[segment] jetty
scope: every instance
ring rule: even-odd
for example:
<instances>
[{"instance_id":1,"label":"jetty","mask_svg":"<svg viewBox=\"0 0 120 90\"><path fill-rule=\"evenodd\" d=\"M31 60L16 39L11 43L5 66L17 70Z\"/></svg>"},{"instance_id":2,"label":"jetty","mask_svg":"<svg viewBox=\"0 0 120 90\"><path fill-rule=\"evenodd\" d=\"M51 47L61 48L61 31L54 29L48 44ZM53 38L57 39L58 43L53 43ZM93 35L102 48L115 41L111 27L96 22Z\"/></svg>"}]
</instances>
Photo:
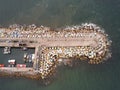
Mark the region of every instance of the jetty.
<instances>
[{"instance_id":1,"label":"jetty","mask_svg":"<svg viewBox=\"0 0 120 90\"><path fill-rule=\"evenodd\" d=\"M26 26L18 25L16 24L8 26L10 27L4 28L0 28L0 47L15 47L30 48L34 48L35 50L33 63L33 67L19 68L15 67L9 68L11 67L1 67L0 70L0 75L2 72L2 75L11 75L27 77L32 78L43 79L47 78L55 72L53 71L57 68L58 64L64 63L68 65L69 65L69 62L73 62L75 58L79 58L79 60L85 60L90 64L98 64L103 62L109 58L111 57L110 47L111 45L111 40L108 39L108 35L105 32L105 31L95 24L91 23L84 23L84 24L73 26L68 26L64 28L54 29L53 29L49 27L40 26L38 27L35 25L34 24Z\"/></svg>"}]
</instances>

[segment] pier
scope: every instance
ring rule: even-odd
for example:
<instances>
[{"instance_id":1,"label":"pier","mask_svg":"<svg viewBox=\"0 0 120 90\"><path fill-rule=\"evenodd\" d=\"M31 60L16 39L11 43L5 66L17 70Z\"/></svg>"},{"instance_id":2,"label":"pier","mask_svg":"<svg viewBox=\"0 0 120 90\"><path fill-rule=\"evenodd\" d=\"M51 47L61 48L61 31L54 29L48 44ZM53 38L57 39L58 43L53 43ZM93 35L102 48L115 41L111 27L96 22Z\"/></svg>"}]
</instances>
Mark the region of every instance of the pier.
<instances>
[{"instance_id":1,"label":"pier","mask_svg":"<svg viewBox=\"0 0 120 90\"><path fill-rule=\"evenodd\" d=\"M32 70L33 73L37 73L36 72L38 73L32 76L39 75L41 79L45 79L46 78L50 75L52 75L52 72L56 69L57 65L63 62L67 62L66 61L61 59L67 58L66 59L79 57L81 61L83 56L83 60L87 60L85 59L87 58L88 63L93 64L98 64L103 62L109 58L111 57L111 53L109 49L111 45L111 41L109 39L108 41L108 36L101 28L94 24L90 23L86 23L78 26L74 26L70 27L70 26L57 30L52 30L51 28L42 26L38 27L33 24L25 27L20 25L11 25L10 27L6 28L0 28L0 46L3 47L20 47L35 48L35 58L33 61L33 67L30 69L26 68L17 70L19 69L16 68L12 69L6 67L4 68L0 68L1 73L2 71L17 72L18 72L23 74L21 70L26 71L27 75L29 74L28 72Z\"/></svg>"}]
</instances>

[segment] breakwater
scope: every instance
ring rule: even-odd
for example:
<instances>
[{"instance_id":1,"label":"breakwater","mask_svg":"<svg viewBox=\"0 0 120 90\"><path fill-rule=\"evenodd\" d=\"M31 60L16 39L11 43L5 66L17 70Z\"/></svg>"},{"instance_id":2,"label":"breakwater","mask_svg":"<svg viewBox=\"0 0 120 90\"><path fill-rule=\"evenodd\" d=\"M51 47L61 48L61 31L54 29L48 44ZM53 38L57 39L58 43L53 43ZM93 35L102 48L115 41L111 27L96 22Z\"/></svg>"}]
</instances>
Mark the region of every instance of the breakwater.
<instances>
[{"instance_id":1,"label":"breakwater","mask_svg":"<svg viewBox=\"0 0 120 90\"><path fill-rule=\"evenodd\" d=\"M74 58L79 58L79 60L86 60L91 64L98 64L103 62L109 58L111 57L110 46L111 46L111 42L108 38L108 35L98 26L94 24L90 23L85 23L85 24L74 26L68 26L64 28L57 29L53 29L49 27L46 27L42 26L38 27L37 26L33 24L28 26L24 26L13 24L15 25L11 25L7 28L0 28L0 46L3 47L20 47L35 48L35 57L33 61L33 65L32 70L27 68L21 68L21 69L5 67L0 68L0 72L4 75L8 75L23 76L29 76L30 79L32 75L32 77L44 79L53 74L54 70L58 67L56 66L59 65L62 63L64 63L64 65L71 65L71 60L73 63Z\"/></svg>"}]
</instances>

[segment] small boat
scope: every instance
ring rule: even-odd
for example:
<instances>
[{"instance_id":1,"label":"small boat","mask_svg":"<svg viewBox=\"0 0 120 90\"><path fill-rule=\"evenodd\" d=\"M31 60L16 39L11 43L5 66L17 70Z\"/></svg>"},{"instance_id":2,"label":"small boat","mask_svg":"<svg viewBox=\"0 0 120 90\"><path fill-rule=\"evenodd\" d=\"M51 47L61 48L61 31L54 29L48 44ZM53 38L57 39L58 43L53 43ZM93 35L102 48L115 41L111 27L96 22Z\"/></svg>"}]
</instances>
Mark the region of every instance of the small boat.
<instances>
[{"instance_id":1,"label":"small boat","mask_svg":"<svg viewBox=\"0 0 120 90\"><path fill-rule=\"evenodd\" d=\"M24 58L27 58L27 53L24 53Z\"/></svg>"},{"instance_id":2,"label":"small boat","mask_svg":"<svg viewBox=\"0 0 120 90\"><path fill-rule=\"evenodd\" d=\"M0 64L0 67L4 67L4 64Z\"/></svg>"},{"instance_id":3,"label":"small boat","mask_svg":"<svg viewBox=\"0 0 120 90\"><path fill-rule=\"evenodd\" d=\"M35 58L35 54L30 54L24 53L23 60L25 63L32 63L33 62Z\"/></svg>"},{"instance_id":4,"label":"small boat","mask_svg":"<svg viewBox=\"0 0 120 90\"><path fill-rule=\"evenodd\" d=\"M15 59L10 59L12 60L8 60L9 65L10 64L14 64L13 65L17 62L16 61Z\"/></svg>"},{"instance_id":5,"label":"small boat","mask_svg":"<svg viewBox=\"0 0 120 90\"><path fill-rule=\"evenodd\" d=\"M10 54L11 52L11 48L9 47L5 47L4 50L3 54Z\"/></svg>"},{"instance_id":6,"label":"small boat","mask_svg":"<svg viewBox=\"0 0 120 90\"><path fill-rule=\"evenodd\" d=\"M17 64L16 67L19 68L26 68L26 64Z\"/></svg>"},{"instance_id":7,"label":"small boat","mask_svg":"<svg viewBox=\"0 0 120 90\"><path fill-rule=\"evenodd\" d=\"M23 47L23 49L22 47L23 51L27 50L27 47Z\"/></svg>"},{"instance_id":8,"label":"small boat","mask_svg":"<svg viewBox=\"0 0 120 90\"><path fill-rule=\"evenodd\" d=\"M9 60L8 61L8 65L9 63L8 67L15 67L16 63L16 60L15 59L11 59Z\"/></svg>"},{"instance_id":9,"label":"small boat","mask_svg":"<svg viewBox=\"0 0 120 90\"><path fill-rule=\"evenodd\" d=\"M24 53L24 57L23 58L24 62L27 62L28 60L28 54L26 53Z\"/></svg>"}]
</instances>

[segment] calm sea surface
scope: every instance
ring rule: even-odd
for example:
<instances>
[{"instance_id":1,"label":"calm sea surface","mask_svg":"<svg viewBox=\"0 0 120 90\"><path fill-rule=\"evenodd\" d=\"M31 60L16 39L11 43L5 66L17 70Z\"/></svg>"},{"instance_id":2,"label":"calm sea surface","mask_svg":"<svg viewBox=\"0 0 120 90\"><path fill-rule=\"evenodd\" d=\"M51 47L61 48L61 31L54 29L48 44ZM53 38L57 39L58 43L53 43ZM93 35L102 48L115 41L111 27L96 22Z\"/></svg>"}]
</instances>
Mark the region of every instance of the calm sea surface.
<instances>
[{"instance_id":1,"label":"calm sea surface","mask_svg":"<svg viewBox=\"0 0 120 90\"><path fill-rule=\"evenodd\" d=\"M120 9L120 0L0 0L0 25L5 26L16 23L19 24L32 24L50 26L54 28L69 25L76 25L86 22L90 22L95 23L99 25L105 29L105 31L109 34L109 38L113 41L111 50L112 52L112 58L111 58L106 62L102 64L98 65L90 65L84 62L80 62L80 65L73 68L62 67L60 70L58 77L49 85L48 86L44 86L40 84L40 81L32 80L22 78L0 78L0 90L120 90ZM21 63L22 57L25 52L20 49L13 48L12 51L11 55L3 55L3 51L2 53L3 48L0 48L0 63L7 63L8 58L9 59L16 59L18 63ZM34 53L34 49L30 49L26 52L33 53Z\"/></svg>"}]
</instances>

